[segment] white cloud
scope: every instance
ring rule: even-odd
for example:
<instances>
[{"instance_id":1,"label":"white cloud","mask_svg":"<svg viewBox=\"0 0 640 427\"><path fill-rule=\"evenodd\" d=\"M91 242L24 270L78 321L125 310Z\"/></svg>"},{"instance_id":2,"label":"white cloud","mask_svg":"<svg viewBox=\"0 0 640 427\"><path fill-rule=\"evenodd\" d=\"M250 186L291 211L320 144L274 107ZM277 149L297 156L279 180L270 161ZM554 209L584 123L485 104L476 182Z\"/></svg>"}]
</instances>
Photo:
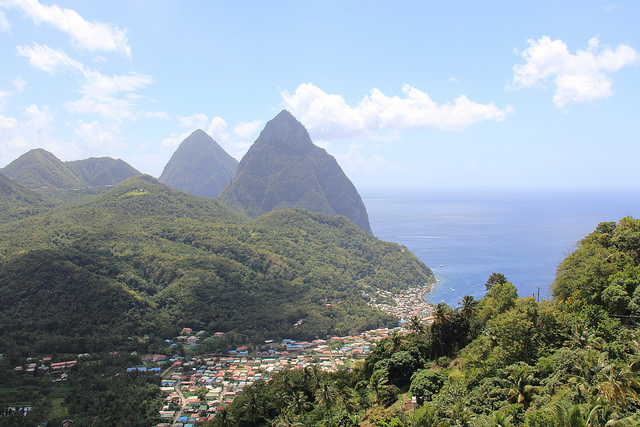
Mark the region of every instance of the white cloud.
<instances>
[{"instance_id":1,"label":"white cloud","mask_svg":"<svg viewBox=\"0 0 640 427\"><path fill-rule=\"evenodd\" d=\"M186 133L178 134L173 134L169 137L165 138L161 141L161 145L166 148L169 149L176 149L183 140L187 138L190 134L192 132L184 132Z\"/></svg>"},{"instance_id":2,"label":"white cloud","mask_svg":"<svg viewBox=\"0 0 640 427\"><path fill-rule=\"evenodd\" d=\"M79 114L95 113L107 119L118 121L125 120L135 120L142 114L137 107L140 96L136 94L137 90L145 87L153 82L153 77L144 74L132 73L125 75L118 75L108 76L95 71L85 71L86 79L80 92L84 97L65 104L69 111Z\"/></svg>"},{"instance_id":3,"label":"white cloud","mask_svg":"<svg viewBox=\"0 0 640 427\"><path fill-rule=\"evenodd\" d=\"M22 117L18 118L5 116L0 112L0 158L2 162L0 167L4 166L30 149L35 148L42 148L57 153L66 153L68 149L66 145L59 142L52 137L53 123L54 119L47 107L40 108L33 103L24 109Z\"/></svg>"},{"instance_id":4,"label":"white cloud","mask_svg":"<svg viewBox=\"0 0 640 427\"><path fill-rule=\"evenodd\" d=\"M5 15L3 11L0 11L0 31L3 31L8 32L10 29L10 25L8 21L6 19Z\"/></svg>"},{"instance_id":5,"label":"white cloud","mask_svg":"<svg viewBox=\"0 0 640 427\"><path fill-rule=\"evenodd\" d=\"M369 136L384 132L392 132L410 128L432 128L448 130L461 130L475 123L486 120L503 121L511 111L510 106L502 110L492 104L480 104L472 101L462 94L452 102L440 105L431 99L428 94L406 84L402 88L404 97L394 96L390 97L375 88L354 107L349 106L341 95L329 94L311 83L305 83L298 86L293 95L283 90L281 94L287 108L303 123L316 138L334 139L357 136Z\"/></svg>"},{"instance_id":6,"label":"white cloud","mask_svg":"<svg viewBox=\"0 0 640 427\"><path fill-rule=\"evenodd\" d=\"M95 120L91 122L86 122L79 120L74 130L75 133L78 138L84 152L91 154L93 149L104 147L111 149L123 148L122 139L120 135L120 127L113 123L111 124Z\"/></svg>"},{"instance_id":7,"label":"white cloud","mask_svg":"<svg viewBox=\"0 0 640 427\"><path fill-rule=\"evenodd\" d=\"M178 118L180 126L187 128L193 131L197 129L203 129L207 128L208 118L206 115L201 113L197 113L190 116L182 117Z\"/></svg>"},{"instance_id":8,"label":"white cloud","mask_svg":"<svg viewBox=\"0 0 640 427\"><path fill-rule=\"evenodd\" d=\"M241 138L248 138L256 135L259 130L263 127L263 120L255 120L250 122L243 122L233 128L233 134Z\"/></svg>"},{"instance_id":9,"label":"white cloud","mask_svg":"<svg viewBox=\"0 0 640 427\"><path fill-rule=\"evenodd\" d=\"M12 82L14 86L18 92L22 92L26 86L27 83L26 80L19 76L12 81Z\"/></svg>"},{"instance_id":10,"label":"white cloud","mask_svg":"<svg viewBox=\"0 0 640 427\"><path fill-rule=\"evenodd\" d=\"M1 5L14 7L20 9L38 25L44 22L68 34L76 45L91 52L104 51L122 52L130 59L131 51L126 34L126 30L101 22L89 22L72 9L61 8L57 5L49 6L44 5L36 0L5 0Z\"/></svg>"},{"instance_id":11,"label":"white cloud","mask_svg":"<svg viewBox=\"0 0 640 427\"><path fill-rule=\"evenodd\" d=\"M25 46L17 46L18 54L27 58L33 67L40 69L49 73L53 73L59 69L77 71L84 74L85 70L83 64L71 58L62 50L50 48L49 46L39 44L34 42L31 47Z\"/></svg>"},{"instance_id":12,"label":"white cloud","mask_svg":"<svg viewBox=\"0 0 640 427\"><path fill-rule=\"evenodd\" d=\"M529 46L520 54L525 60L525 64L517 64L513 67L514 75L512 84L515 89L539 85L552 77L556 88L553 98L555 105L560 108L565 108L568 104L588 101L613 96L612 81L608 74L628 65L637 63L640 57L637 51L628 45L619 45L614 51L610 48L601 48L599 41L596 37L590 39L586 50L579 50L574 54L570 53L566 44L560 40L552 40L546 35L536 41L531 39L527 40Z\"/></svg>"}]
</instances>

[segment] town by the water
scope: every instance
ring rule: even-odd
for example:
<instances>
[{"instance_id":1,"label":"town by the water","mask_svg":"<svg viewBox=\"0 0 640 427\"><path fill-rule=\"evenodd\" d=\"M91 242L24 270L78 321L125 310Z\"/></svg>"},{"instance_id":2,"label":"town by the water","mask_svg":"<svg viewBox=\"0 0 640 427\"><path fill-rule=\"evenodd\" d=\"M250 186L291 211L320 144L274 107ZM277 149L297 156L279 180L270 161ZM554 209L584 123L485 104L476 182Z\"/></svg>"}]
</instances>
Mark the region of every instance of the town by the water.
<instances>
[{"instance_id":1,"label":"town by the water","mask_svg":"<svg viewBox=\"0 0 640 427\"><path fill-rule=\"evenodd\" d=\"M165 403L159 415L163 421L156 427L189 427L200 421L211 419L248 386L259 380L267 381L275 374L286 369L302 369L314 366L327 371L351 368L354 362L367 356L379 341L394 332L402 333L407 330L401 326L392 329L386 328L367 331L357 335L302 341L287 339L280 341L268 341L258 347L241 346L225 354L201 355L187 358L155 354L143 356L144 365L128 367L128 371L148 371L155 372L162 377L161 389L165 396ZM401 325L406 323L411 317L417 316L426 324L431 321L432 305L423 299L428 287L417 287L394 294L386 291L377 291L370 305L398 317ZM82 354L77 359L52 363L51 358L43 358L23 366L15 367L16 372L33 372L36 368L48 371L63 381L70 375L69 370L89 358L90 354ZM208 333L184 328L179 336L172 340L170 346L181 346L197 352L198 343L207 338L217 338L225 336L223 332Z\"/></svg>"}]
</instances>

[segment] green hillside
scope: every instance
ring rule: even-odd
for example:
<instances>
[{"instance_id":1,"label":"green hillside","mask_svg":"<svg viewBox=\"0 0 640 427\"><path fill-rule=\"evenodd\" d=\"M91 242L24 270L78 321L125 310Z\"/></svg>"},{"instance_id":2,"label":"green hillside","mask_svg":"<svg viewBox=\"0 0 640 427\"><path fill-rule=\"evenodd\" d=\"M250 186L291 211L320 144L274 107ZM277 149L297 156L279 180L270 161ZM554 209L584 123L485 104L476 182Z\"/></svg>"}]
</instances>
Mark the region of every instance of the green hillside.
<instances>
[{"instance_id":1,"label":"green hillside","mask_svg":"<svg viewBox=\"0 0 640 427\"><path fill-rule=\"evenodd\" d=\"M104 186L117 184L128 178L140 175L140 172L121 159L114 159L109 157L93 158L74 161L65 162L65 165L79 177L85 181L91 186Z\"/></svg>"},{"instance_id":2,"label":"green hillside","mask_svg":"<svg viewBox=\"0 0 640 427\"><path fill-rule=\"evenodd\" d=\"M52 202L36 192L28 189L14 182L4 175L0 173L0 222L18 219L27 216L34 215L40 212L48 206L52 206Z\"/></svg>"},{"instance_id":3,"label":"green hillside","mask_svg":"<svg viewBox=\"0 0 640 427\"><path fill-rule=\"evenodd\" d=\"M404 331L399 331L380 341L363 363L348 371L322 372L315 367L279 372L268 382L256 382L206 425L215 426L230 422L237 425L372 426L413 426L420 427L469 426L520 426L539 427L640 426L640 332L638 328L640 313L640 221L627 216L620 221L601 223L558 268L553 301L536 301L534 297L518 298L516 287L501 274L493 273L486 282L487 294L479 301L465 295L460 307L454 310L442 302L435 307L432 324L424 325L418 317L412 318Z\"/></svg>"},{"instance_id":4,"label":"green hillside","mask_svg":"<svg viewBox=\"0 0 640 427\"><path fill-rule=\"evenodd\" d=\"M0 224L0 294L4 295L0 318L7 327L0 339L0 353L12 353L17 343L45 352L51 336L63 337L66 344L95 350L107 342L123 342L125 334L163 338L175 336L182 327L228 332L230 342L245 343L280 337L305 338L351 332L395 323L393 318L367 306L362 291L371 287L398 288L427 283L433 280L432 272L414 256L396 244L381 242L343 218L326 216L305 211L279 211L264 217L251 220L227 208L218 201L194 196L174 190L146 175L129 179L91 202L70 206L60 206L38 215Z\"/></svg>"},{"instance_id":5,"label":"green hillside","mask_svg":"<svg viewBox=\"0 0 640 427\"><path fill-rule=\"evenodd\" d=\"M50 189L76 189L85 187L88 185L86 181L78 176L53 154L42 149L32 149L15 160L5 167L0 170L1 172L14 181L28 188L37 189L45 188Z\"/></svg>"},{"instance_id":6,"label":"green hillside","mask_svg":"<svg viewBox=\"0 0 640 427\"><path fill-rule=\"evenodd\" d=\"M304 209L329 215L343 215L370 234L371 230L365 206L355 187L340 167L335 159L323 149L314 145L306 129L288 111L283 110L267 124L241 161L234 179L223 191L220 198L225 204L252 217L258 216L280 209Z\"/></svg>"},{"instance_id":7,"label":"green hillside","mask_svg":"<svg viewBox=\"0 0 640 427\"><path fill-rule=\"evenodd\" d=\"M183 141L167 163L160 177L159 181L173 188L204 197L217 198L225 186L233 179L239 162L233 158L208 135L199 128Z\"/></svg>"}]
</instances>

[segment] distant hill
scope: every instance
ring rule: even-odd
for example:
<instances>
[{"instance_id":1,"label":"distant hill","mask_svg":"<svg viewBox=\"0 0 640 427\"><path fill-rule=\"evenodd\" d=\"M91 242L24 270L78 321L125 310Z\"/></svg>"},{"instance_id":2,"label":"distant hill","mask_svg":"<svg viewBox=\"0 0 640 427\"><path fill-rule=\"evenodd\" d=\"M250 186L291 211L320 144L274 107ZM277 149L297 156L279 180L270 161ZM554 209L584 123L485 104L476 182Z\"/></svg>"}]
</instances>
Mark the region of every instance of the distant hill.
<instances>
[{"instance_id":1,"label":"distant hill","mask_svg":"<svg viewBox=\"0 0 640 427\"><path fill-rule=\"evenodd\" d=\"M354 186L344 173L334 158L323 149L314 145L306 129L288 111L284 110L269 122L241 161L234 179L223 191L219 199L227 205L254 217L279 209L300 208L329 215L344 215L365 231L371 233L367 212L360 196Z\"/></svg>"},{"instance_id":2,"label":"distant hill","mask_svg":"<svg viewBox=\"0 0 640 427\"><path fill-rule=\"evenodd\" d=\"M55 206L39 214L16 220L0 221L0 296L0 354L21 351L57 352L65 348L94 352L130 341L127 337L149 335L160 340L177 335L182 327L228 332L224 345L257 342L271 338L311 338L330 334L341 335L396 323L393 317L368 306L365 294L377 289L399 289L433 282L433 273L409 251L394 243L380 241L345 218L298 210L280 210L252 220L214 199L199 197L175 190L146 175L128 179L88 202Z\"/></svg>"},{"instance_id":3,"label":"distant hill","mask_svg":"<svg viewBox=\"0 0 640 427\"><path fill-rule=\"evenodd\" d=\"M233 178L239 163L225 151L208 135L199 128L182 142L165 167L160 177L159 181L171 187L192 194L212 198L217 198L223 189Z\"/></svg>"},{"instance_id":4,"label":"distant hill","mask_svg":"<svg viewBox=\"0 0 640 427\"><path fill-rule=\"evenodd\" d=\"M120 159L114 159L109 157L93 158L74 161L65 162L65 165L79 177L85 181L91 186L102 186L118 184L128 178L142 174L124 161Z\"/></svg>"},{"instance_id":5,"label":"distant hill","mask_svg":"<svg viewBox=\"0 0 640 427\"><path fill-rule=\"evenodd\" d=\"M63 162L51 153L43 149L38 148L30 150L0 170L1 172L14 181L28 188L41 189L39 188L71 189L87 187L88 183L85 180L79 177Z\"/></svg>"}]
</instances>

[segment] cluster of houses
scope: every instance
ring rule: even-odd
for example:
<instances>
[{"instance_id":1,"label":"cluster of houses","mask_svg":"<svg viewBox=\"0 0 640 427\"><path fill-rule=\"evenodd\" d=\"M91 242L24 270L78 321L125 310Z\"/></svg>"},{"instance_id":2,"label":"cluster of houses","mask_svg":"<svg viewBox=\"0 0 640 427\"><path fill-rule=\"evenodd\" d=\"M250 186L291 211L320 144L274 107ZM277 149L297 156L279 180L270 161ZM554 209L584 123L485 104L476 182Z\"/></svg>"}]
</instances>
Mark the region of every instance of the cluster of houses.
<instances>
[{"instance_id":1,"label":"cluster of houses","mask_svg":"<svg viewBox=\"0 0 640 427\"><path fill-rule=\"evenodd\" d=\"M186 427L200 421L211 419L215 414L231 403L236 396L242 393L243 388L259 380L268 380L275 374L285 369L299 369L318 364L322 370L331 371L350 367L355 360L363 358L370 353L375 343L389 335L393 330L383 328L352 336L336 337L327 340L297 341L286 339L279 342L267 341L268 350L249 353L247 347L240 347L224 356L202 356L198 358L169 360L174 365L162 381L162 390L165 394L167 403L160 414L164 422L157 427L173 425ZM180 411L173 411L168 409L180 404L184 407Z\"/></svg>"},{"instance_id":2,"label":"cluster of houses","mask_svg":"<svg viewBox=\"0 0 640 427\"><path fill-rule=\"evenodd\" d=\"M381 290L376 290L375 294L378 298L371 298L370 306L377 308L382 311L392 314L399 318L401 322L407 322L411 317L416 316L422 319L422 321L428 323L432 321L433 305L425 300L424 295L431 288L422 286L408 289L397 293ZM389 301L389 303L383 302L375 302L379 300L384 301Z\"/></svg>"},{"instance_id":3,"label":"cluster of houses","mask_svg":"<svg viewBox=\"0 0 640 427\"><path fill-rule=\"evenodd\" d=\"M74 360L65 361L52 363L51 357L44 357L40 359L29 358L26 365L19 365L14 368L14 373L24 373L33 374L37 371L41 371L45 373L56 372L62 372L77 365L78 361ZM88 357L89 355L82 354L78 357Z\"/></svg>"}]
</instances>

